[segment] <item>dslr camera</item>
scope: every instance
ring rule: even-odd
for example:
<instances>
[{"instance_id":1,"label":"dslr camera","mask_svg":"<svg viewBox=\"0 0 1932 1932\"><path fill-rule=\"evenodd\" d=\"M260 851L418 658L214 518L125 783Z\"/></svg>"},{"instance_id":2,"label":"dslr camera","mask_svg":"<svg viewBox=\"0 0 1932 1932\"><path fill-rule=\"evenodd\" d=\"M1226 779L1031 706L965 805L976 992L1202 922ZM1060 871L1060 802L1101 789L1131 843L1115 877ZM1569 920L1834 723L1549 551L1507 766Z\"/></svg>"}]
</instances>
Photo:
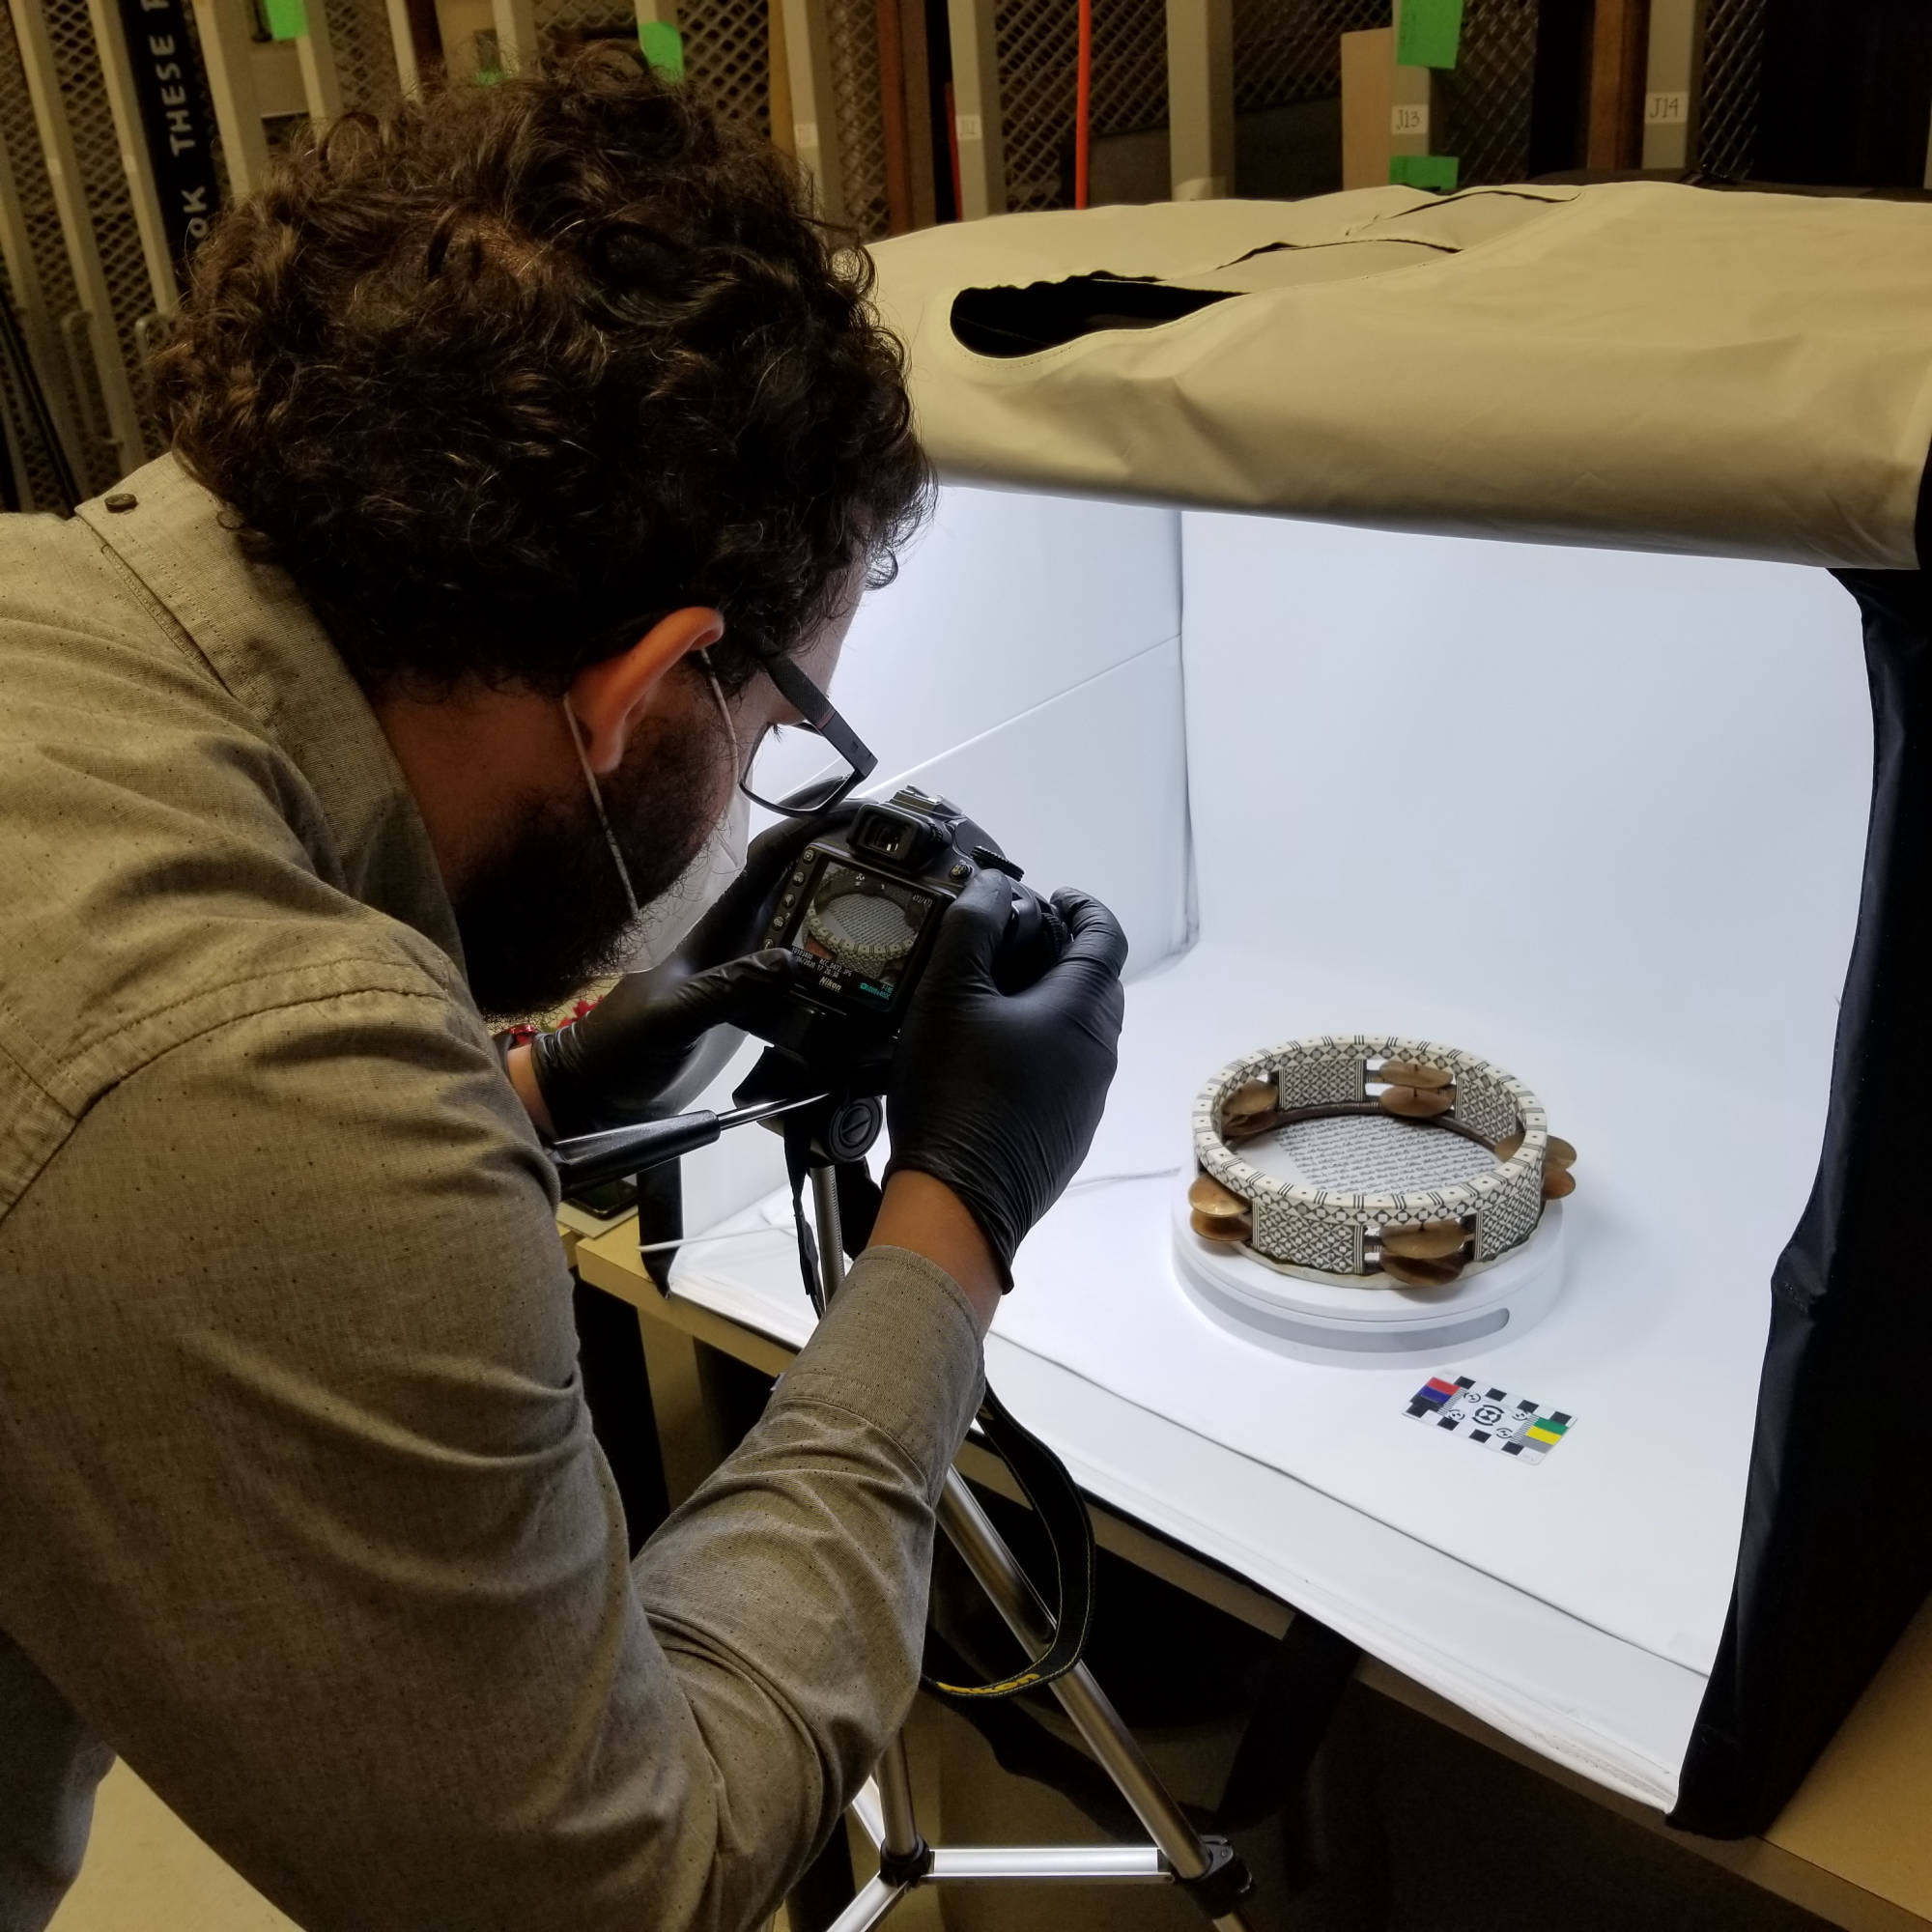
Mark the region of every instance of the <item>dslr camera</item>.
<instances>
[{"instance_id":1,"label":"dslr camera","mask_svg":"<svg viewBox=\"0 0 1932 1932\"><path fill-rule=\"evenodd\" d=\"M1067 940L1066 925L1053 905L1021 883L1021 871L980 826L948 801L905 786L887 803L863 805L844 832L818 838L802 852L785 883L763 944L790 951L801 965L796 988L776 1018L756 1029L761 1037L813 1068L851 1082L862 1067L874 1064L881 1075L946 911L979 870L993 868L1010 884L1010 911L994 965L995 983L1009 993L1029 985L1058 958Z\"/></svg>"}]
</instances>

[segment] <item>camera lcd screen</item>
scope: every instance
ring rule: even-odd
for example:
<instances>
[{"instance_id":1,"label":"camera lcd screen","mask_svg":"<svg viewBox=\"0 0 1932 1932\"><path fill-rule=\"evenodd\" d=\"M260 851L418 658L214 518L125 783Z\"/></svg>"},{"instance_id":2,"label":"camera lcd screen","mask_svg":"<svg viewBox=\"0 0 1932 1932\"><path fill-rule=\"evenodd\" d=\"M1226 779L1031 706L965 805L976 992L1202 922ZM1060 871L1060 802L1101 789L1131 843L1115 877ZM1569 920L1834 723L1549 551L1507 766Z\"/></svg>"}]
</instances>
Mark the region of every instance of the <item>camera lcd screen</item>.
<instances>
[{"instance_id":1,"label":"camera lcd screen","mask_svg":"<svg viewBox=\"0 0 1932 1932\"><path fill-rule=\"evenodd\" d=\"M926 891L829 857L820 859L806 882L785 942L818 967L820 993L840 996L841 1003L862 1009L888 1010L929 922L942 902Z\"/></svg>"}]
</instances>

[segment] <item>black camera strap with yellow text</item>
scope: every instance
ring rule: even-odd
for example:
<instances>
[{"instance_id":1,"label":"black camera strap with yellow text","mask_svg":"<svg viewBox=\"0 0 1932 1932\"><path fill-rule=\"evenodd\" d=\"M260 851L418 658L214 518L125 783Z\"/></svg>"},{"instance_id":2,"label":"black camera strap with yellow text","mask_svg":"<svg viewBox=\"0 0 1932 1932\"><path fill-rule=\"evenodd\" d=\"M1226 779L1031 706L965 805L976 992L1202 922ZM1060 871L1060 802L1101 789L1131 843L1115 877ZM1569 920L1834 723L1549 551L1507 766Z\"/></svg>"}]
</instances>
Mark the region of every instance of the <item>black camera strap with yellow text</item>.
<instances>
[{"instance_id":1,"label":"black camera strap with yellow text","mask_svg":"<svg viewBox=\"0 0 1932 1932\"><path fill-rule=\"evenodd\" d=\"M1054 1590L1045 1603L1055 1634L1045 1650L1014 1674L984 1685L960 1685L925 1679L927 1688L956 1698L999 1698L1049 1684L1076 1666L1084 1653L1093 1620L1095 1558L1092 1522L1083 1498L1060 1457L1011 1414L988 1384L975 1422L984 1444L1005 1463L1044 1531L1054 1565ZM804 1186L813 1159L811 1122L795 1118L786 1122L783 1135L802 1278L814 1310L823 1316L818 1244L804 1208ZM868 1242L881 1193L862 1160L832 1163L838 1189L842 1246L854 1259Z\"/></svg>"}]
</instances>

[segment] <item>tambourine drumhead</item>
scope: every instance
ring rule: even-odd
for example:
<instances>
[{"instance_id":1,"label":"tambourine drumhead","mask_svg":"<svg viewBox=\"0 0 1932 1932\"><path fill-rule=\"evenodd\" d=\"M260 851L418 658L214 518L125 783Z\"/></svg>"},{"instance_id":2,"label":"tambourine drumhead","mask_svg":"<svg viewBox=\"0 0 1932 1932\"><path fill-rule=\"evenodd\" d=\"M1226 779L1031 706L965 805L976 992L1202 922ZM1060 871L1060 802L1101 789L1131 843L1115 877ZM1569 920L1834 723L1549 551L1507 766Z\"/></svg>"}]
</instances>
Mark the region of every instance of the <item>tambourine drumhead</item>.
<instances>
[{"instance_id":1,"label":"tambourine drumhead","mask_svg":"<svg viewBox=\"0 0 1932 1932\"><path fill-rule=\"evenodd\" d=\"M1252 1166L1274 1179L1348 1192L1403 1193L1469 1182L1494 1166L1493 1152L1485 1145L1431 1123L1412 1123L1378 1116L1338 1116L1289 1122L1243 1146L1243 1158Z\"/></svg>"},{"instance_id":2,"label":"tambourine drumhead","mask_svg":"<svg viewBox=\"0 0 1932 1932\"><path fill-rule=\"evenodd\" d=\"M853 891L817 898L807 916L807 931L843 964L877 968L895 963L909 954L920 932L899 901L885 895Z\"/></svg>"}]
</instances>

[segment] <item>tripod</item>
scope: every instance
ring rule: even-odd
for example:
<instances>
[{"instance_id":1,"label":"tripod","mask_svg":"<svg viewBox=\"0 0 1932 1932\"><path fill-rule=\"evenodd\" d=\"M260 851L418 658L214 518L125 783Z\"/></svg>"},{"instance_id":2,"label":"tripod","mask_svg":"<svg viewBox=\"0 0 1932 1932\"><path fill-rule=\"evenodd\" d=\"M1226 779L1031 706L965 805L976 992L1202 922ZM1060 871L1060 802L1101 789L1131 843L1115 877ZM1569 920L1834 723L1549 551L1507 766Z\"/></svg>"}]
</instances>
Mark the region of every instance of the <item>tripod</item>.
<instances>
[{"instance_id":1,"label":"tripod","mask_svg":"<svg viewBox=\"0 0 1932 1932\"><path fill-rule=\"evenodd\" d=\"M1248 1932L1239 1903L1251 1885L1245 1866L1225 1839L1203 1838L1171 1797L1087 1666L1081 1662L1048 1686L1086 1746L1145 1828L1151 1842L1139 1846L934 1847L919 1832L902 1733L892 1741L850 1810L879 1854L879 1869L836 1920L830 1932L862 1932L883 1921L909 1892L923 1885L1001 1881L1175 1884L1184 1889L1219 1932ZM757 1101L725 1115L693 1115L559 1144L551 1154L567 1184L646 1167L715 1140L724 1127L810 1109L807 1162L816 1232L817 1298L822 1312L842 1286L846 1275L838 1186L838 1165L862 1161L879 1128L879 1110L866 1101L841 1104L821 1094L810 1098ZM1029 1656L1043 1652L1055 1634L1051 1615L957 1469L949 1471L937 1505L937 1523Z\"/></svg>"},{"instance_id":2,"label":"tripod","mask_svg":"<svg viewBox=\"0 0 1932 1932\"><path fill-rule=\"evenodd\" d=\"M831 1928L833 1932L861 1932L883 1921L914 1887L924 1884L998 1881L1179 1883L1190 1890L1221 1932L1246 1932L1237 1901L1248 1887L1246 1870L1225 1840L1204 1840L1172 1799L1083 1662L1049 1686L1091 1752L1131 1807L1152 1840L1148 1846L933 1847L923 1839L917 1824L903 1735L895 1738L851 1809L879 1855L880 1868ZM1053 1635L1050 1614L957 1469L949 1471L935 1511L939 1525L1016 1638L1033 1654L1044 1648ZM822 1297L827 1306L844 1282L845 1267L835 1162L814 1156L810 1167Z\"/></svg>"}]
</instances>

